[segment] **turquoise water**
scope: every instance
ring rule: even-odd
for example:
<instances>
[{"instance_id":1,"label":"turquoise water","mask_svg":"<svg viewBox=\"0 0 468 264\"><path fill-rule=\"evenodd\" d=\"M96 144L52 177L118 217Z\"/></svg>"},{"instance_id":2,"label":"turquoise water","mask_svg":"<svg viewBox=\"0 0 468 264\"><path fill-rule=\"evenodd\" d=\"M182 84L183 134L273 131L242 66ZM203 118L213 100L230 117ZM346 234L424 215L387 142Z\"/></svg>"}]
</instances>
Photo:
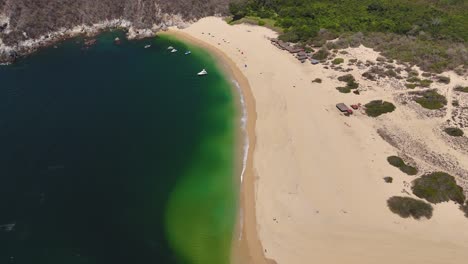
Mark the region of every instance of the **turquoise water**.
<instances>
[{"instance_id":1,"label":"turquoise water","mask_svg":"<svg viewBox=\"0 0 468 264\"><path fill-rule=\"evenodd\" d=\"M214 59L206 52L167 37L135 41L125 41L118 47L111 40L122 33L113 32L100 35L97 46L82 51L82 40L77 39L64 42L56 48L48 48L13 65L0 67L0 263L70 264L93 263L99 264L140 263L170 263L219 264L228 263L235 219L237 192L235 177L235 137L237 130L237 113L230 83L217 68ZM203 77L195 76L202 68L206 68L210 75ZM171 45L180 51L172 54L167 49ZM193 50L191 56L182 54L187 49ZM148 49L142 48L147 44L153 45Z\"/></svg>"}]
</instances>

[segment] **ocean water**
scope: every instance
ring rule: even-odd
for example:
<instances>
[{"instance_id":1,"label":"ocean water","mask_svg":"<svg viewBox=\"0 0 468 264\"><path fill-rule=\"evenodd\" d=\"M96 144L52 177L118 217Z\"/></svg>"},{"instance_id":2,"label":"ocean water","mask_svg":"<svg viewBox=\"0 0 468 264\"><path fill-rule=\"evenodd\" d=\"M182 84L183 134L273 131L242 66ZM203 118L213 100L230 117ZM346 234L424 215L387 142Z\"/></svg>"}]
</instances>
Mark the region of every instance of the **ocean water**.
<instances>
[{"instance_id":1,"label":"ocean water","mask_svg":"<svg viewBox=\"0 0 468 264\"><path fill-rule=\"evenodd\" d=\"M112 44L116 35L123 39L121 32L109 32L99 36L97 45L86 50L82 49L82 39L74 39L43 50L13 65L0 67L0 263L43 264L125 264L161 263L220 264L229 262L237 204L235 147L238 122L235 100L230 82L218 69L213 58L206 52L168 37L164 37L135 41L124 41L119 46ZM204 67L210 74L202 77L195 76ZM175 46L180 52L169 53L167 46ZM192 51L191 56L182 54L188 49ZM152 44L151 48L143 49L146 44Z\"/></svg>"}]
</instances>

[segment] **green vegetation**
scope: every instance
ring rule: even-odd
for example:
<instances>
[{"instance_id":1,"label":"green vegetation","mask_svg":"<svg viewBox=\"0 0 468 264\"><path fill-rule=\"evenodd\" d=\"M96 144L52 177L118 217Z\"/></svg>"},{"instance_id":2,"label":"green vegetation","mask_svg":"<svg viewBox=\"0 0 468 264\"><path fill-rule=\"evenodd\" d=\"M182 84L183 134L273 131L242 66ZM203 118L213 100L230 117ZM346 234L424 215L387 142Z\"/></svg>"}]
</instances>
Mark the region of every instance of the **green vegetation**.
<instances>
[{"instance_id":1,"label":"green vegetation","mask_svg":"<svg viewBox=\"0 0 468 264\"><path fill-rule=\"evenodd\" d=\"M444 76L437 76L437 81L441 83L448 84L450 83L450 77Z\"/></svg>"},{"instance_id":2,"label":"green vegetation","mask_svg":"<svg viewBox=\"0 0 468 264\"><path fill-rule=\"evenodd\" d=\"M386 57L419 65L423 70L439 72L466 64L468 33L468 1L457 0L342 0L235 0L236 4L231 4L230 9L236 20L246 16L251 16L263 19L269 18L275 21L274 26L284 29L281 38L286 41L318 45L323 45L328 40L340 37L339 41L327 44L329 49L343 48L360 44L377 49Z\"/></svg>"},{"instance_id":3,"label":"green vegetation","mask_svg":"<svg viewBox=\"0 0 468 264\"><path fill-rule=\"evenodd\" d=\"M367 115L372 117L376 117L381 115L387 113L393 112L396 108L392 103L380 100L374 100L365 105L365 110Z\"/></svg>"},{"instance_id":4,"label":"green vegetation","mask_svg":"<svg viewBox=\"0 0 468 264\"><path fill-rule=\"evenodd\" d=\"M343 63L344 63L344 59L342 58L335 58L332 62L332 64L337 65Z\"/></svg>"},{"instance_id":5,"label":"green vegetation","mask_svg":"<svg viewBox=\"0 0 468 264\"><path fill-rule=\"evenodd\" d=\"M418 86L423 87L429 87L432 83L432 81L428 79L421 79L417 77L414 76L409 78L408 77L406 87L412 89Z\"/></svg>"},{"instance_id":6,"label":"green vegetation","mask_svg":"<svg viewBox=\"0 0 468 264\"><path fill-rule=\"evenodd\" d=\"M463 205L460 205L460 211L461 209L463 213L464 212L465 217L467 217L468 219L468 201L465 201L467 202Z\"/></svg>"},{"instance_id":7,"label":"green vegetation","mask_svg":"<svg viewBox=\"0 0 468 264\"><path fill-rule=\"evenodd\" d=\"M357 89L359 86L360 85L356 82L354 77L350 74L348 74L338 77L338 80L344 82L345 82L348 84L344 87L337 87L336 89L342 93L349 93L352 91L350 90Z\"/></svg>"},{"instance_id":8,"label":"green vegetation","mask_svg":"<svg viewBox=\"0 0 468 264\"><path fill-rule=\"evenodd\" d=\"M455 137L460 137L464 135L463 129L462 131L461 129L454 127L448 127L450 128L445 128L444 131L449 135Z\"/></svg>"},{"instance_id":9,"label":"green vegetation","mask_svg":"<svg viewBox=\"0 0 468 264\"><path fill-rule=\"evenodd\" d=\"M387 204L390 210L394 213L404 218L412 217L416 219L419 219L423 217L430 219L433 213L433 207L429 204L423 201L408 197L393 196L387 200Z\"/></svg>"},{"instance_id":10,"label":"green vegetation","mask_svg":"<svg viewBox=\"0 0 468 264\"><path fill-rule=\"evenodd\" d=\"M434 173L427 174L413 181L412 191L415 195L428 201L432 203L437 203L444 202L452 200L460 204L463 204L465 200L465 195L464 195L462 187L458 186L456 182L454 177L446 173L442 172L432 172Z\"/></svg>"},{"instance_id":11,"label":"green vegetation","mask_svg":"<svg viewBox=\"0 0 468 264\"><path fill-rule=\"evenodd\" d=\"M327 49L323 48L321 48L321 49L317 51L317 52L312 55L312 58L317 60L322 61L326 60L330 54L330 53Z\"/></svg>"},{"instance_id":12,"label":"green vegetation","mask_svg":"<svg viewBox=\"0 0 468 264\"><path fill-rule=\"evenodd\" d=\"M466 87L464 87L459 85L455 87L454 90L460 92L468 93L468 86Z\"/></svg>"},{"instance_id":13,"label":"green vegetation","mask_svg":"<svg viewBox=\"0 0 468 264\"><path fill-rule=\"evenodd\" d=\"M403 172L409 175L416 175L418 172L417 168L411 166L406 164L400 157L396 156L389 156L387 159L388 162L393 166L397 167Z\"/></svg>"},{"instance_id":14,"label":"green vegetation","mask_svg":"<svg viewBox=\"0 0 468 264\"><path fill-rule=\"evenodd\" d=\"M439 109L443 107L447 104L447 99L442 95L441 95L434 89L435 90L430 90L422 92L415 92L414 94L418 95L420 97L415 98L415 101L421 105L423 107L427 109L434 110Z\"/></svg>"}]
</instances>

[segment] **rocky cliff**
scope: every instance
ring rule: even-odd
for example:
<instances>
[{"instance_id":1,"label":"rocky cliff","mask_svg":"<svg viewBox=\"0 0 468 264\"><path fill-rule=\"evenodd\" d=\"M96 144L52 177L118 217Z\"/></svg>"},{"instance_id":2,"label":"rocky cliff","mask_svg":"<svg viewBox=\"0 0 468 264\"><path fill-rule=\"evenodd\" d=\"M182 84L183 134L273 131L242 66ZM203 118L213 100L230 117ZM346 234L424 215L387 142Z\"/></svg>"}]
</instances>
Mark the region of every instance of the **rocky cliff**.
<instances>
[{"instance_id":1,"label":"rocky cliff","mask_svg":"<svg viewBox=\"0 0 468 264\"><path fill-rule=\"evenodd\" d=\"M144 36L153 34L158 30L163 29L168 26L179 26L202 17L210 15L222 14L226 12L229 0L0 0L0 61L14 60L16 56L29 53L41 46L63 38L83 33L90 33L109 27L123 27L129 29L130 37Z\"/></svg>"}]
</instances>

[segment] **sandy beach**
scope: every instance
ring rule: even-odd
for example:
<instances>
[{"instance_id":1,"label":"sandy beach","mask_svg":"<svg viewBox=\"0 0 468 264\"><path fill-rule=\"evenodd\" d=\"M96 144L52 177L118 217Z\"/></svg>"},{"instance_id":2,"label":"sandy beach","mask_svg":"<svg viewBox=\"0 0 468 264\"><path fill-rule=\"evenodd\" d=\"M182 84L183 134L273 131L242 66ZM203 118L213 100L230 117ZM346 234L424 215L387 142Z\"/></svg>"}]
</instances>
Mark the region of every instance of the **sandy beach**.
<instances>
[{"instance_id":1,"label":"sandy beach","mask_svg":"<svg viewBox=\"0 0 468 264\"><path fill-rule=\"evenodd\" d=\"M211 50L224 64L240 84L247 105L248 119L247 127L250 144L248 164L241 190L241 238L234 251L234 262L258 264L267 263L287 264L320 263L324 264L351 263L464 263L468 257L468 220L452 201L435 205L432 219L402 218L389 210L386 201L392 196L412 196L410 185L415 176L409 176L388 164L386 157L393 155L408 156L420 169L421 173L440 170L452 173L467 191L468 152L440 134L441 127L455 115L450 103L439 116L432 117L412 103L404 103L400 99L407 93L397 83L389 80L374 82L363 79L361 75L366 69L353 66L351 72L363 89L360 95L340 93L334 88L341 85L337 77L345 74L319 65L302 64L290 54L273 46L267 38L276 37L275 32L263 27L244 25L229 26L221 18L209 17L201 20L184 29L171 29L170 33ZM397 111L372 119L358 110L352 117L346 117L337 111L335 105L341 102L348 104L365 103L380 98L397 105ZM468 86L467 78L448 73L451 79L450 85L432 84L451 100L456 95L463 104L468 102L453 92L452 87L458 84ZM362 46L358 48L349 48L343 58L375 61L380 54ZM384 132L395 141L392 145L376 131ZM390 185L382 179L386 176L394 177ZM314 78L321 78L323 83L313 83ZM431 162L439 156L441 162ZM463 118L463 114L457 113L458 118Z\"/></svg>"}]
</instances>

